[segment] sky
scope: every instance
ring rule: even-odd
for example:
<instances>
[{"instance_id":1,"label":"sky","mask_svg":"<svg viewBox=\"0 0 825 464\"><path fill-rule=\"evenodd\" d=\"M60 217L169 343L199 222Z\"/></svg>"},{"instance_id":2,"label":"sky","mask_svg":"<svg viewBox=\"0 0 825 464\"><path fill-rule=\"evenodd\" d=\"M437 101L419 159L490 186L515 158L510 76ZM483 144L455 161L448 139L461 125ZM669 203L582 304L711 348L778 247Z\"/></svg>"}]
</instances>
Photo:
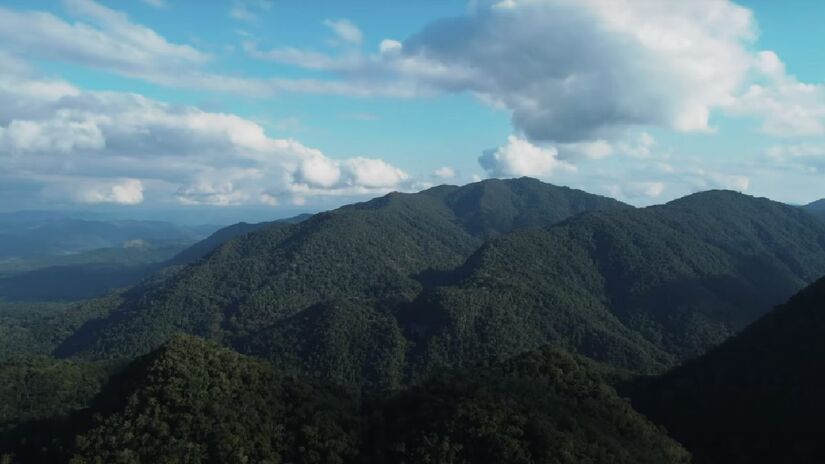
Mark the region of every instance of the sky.
<instances>
[{"instance_id":1,"label":"sky","mask_svg":"<svg viewBox=\"0 0 825 464\"><path fill-rule=\"evenodd\" d=\"M825 16L825 3L808 1L646 0L384 0L64 0L60 1L4 0L0 2L0 210L63 209L103 210L138 216L164 210L209 216L228 209L260 217L315 211L396 191L417 191L440 183L463 184L484 179L528 176L609 196L640 206L661 203L701 190L723 188L801 205L825 196L825 48L817 19Z\"/></svg>"}]
</instances>

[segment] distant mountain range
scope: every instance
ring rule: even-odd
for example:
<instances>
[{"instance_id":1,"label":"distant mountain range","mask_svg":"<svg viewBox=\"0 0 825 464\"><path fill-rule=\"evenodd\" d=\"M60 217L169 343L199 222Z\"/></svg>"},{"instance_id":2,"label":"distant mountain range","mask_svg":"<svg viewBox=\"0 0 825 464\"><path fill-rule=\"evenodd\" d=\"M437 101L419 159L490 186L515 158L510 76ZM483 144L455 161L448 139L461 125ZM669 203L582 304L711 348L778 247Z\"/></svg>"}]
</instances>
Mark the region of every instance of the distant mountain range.
<instances>
[{"instance_id":1,"label":"distant mountain range","mask_svg":"<svg viewBox=\"0 0 825 464\"><path fill-rule=\"evenodd\" d=\"M813 284L776 310L770 310L825 274L825 225L812 206L800 208L728 191L702 192L662 205L639 209L611 199L526 178L433 188L416 194L394 194L324 213L259 224L238 224L221 230L184 250L158 260L148 246L90 251L60 259L97 263L120 259L151 262L154 270L133 287L74 305L13 303L0 306L0 462L186 462L491 463L585 462L604 463L682 463L821 462L825 456L819 437L822 339L825 279ZM73 271L67 289L104 279ZM42 278L44 288L59 289L50 276Z\"/></svg>"},{"instance_id":2,"label":"distant mountain range","mask_svg":"<svg viewBox=\"0 0 825 464\"><path fill-rule=\"evenodd\" d=\"M205 226L191 227L176 225L168 222L152 221L110 220L89 216L52 212L23 211L14 213L0 213L0 259L17 258L28 258L36 256L63 255L104 248L119 248L142 243L146 244L163 245L189 243L201 239L215 230L216 226Z\"/></svg>"},{"instance_id":3,"label":"distant mountain range","mask_svg":"<svg viewBox=\"0 0 825 464\"><path fill-rule=\"evenodd\" d=\"M447 368L470 365L491 357L510 356L550 342L615 366L655 373L702 353L731 336L825 272L825 224L801 209L728 191L703 192L660 206L638 209L614 200L525 178L485 181L461 187L441 186L415 194L394 194L306 218L298 223L242 224L221 231L171 261L185 266L114 297L76 307L48 324L61 329L53 351L56 356L95 359L127 358L147 353L180 332L200 336L245 353L269 359L281 369L345 385L393 389Z\"/></svg>"}]
</instances>

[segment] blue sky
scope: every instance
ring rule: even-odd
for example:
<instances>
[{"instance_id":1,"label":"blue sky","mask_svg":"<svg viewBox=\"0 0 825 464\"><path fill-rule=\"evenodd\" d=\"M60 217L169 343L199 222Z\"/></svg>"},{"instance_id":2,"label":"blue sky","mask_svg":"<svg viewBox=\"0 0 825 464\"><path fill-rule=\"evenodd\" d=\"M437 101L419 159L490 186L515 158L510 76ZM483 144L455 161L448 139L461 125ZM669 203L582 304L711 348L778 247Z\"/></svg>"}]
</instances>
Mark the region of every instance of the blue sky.
<instances>
[{"instance_id":1,"label":"blue sky","mask_svg":"<svg viewBox=\"0 0 825 464\"><path fill-rule=\"evenodd\" d=\"M725 188L800 204L825 197L825 92L822 39L816 20L825 16L825 6L818 2L625 0L367 1L192 0L98 1L6 1L0 8L0 209L110 209L136 214L160 210L232 208L276 216L302 209L316 210L397 190L414 191L441 183L461 184L489 177L529 176L614 197L639 205L659 203L703 189Z\"/></svg>"}]
</instances>

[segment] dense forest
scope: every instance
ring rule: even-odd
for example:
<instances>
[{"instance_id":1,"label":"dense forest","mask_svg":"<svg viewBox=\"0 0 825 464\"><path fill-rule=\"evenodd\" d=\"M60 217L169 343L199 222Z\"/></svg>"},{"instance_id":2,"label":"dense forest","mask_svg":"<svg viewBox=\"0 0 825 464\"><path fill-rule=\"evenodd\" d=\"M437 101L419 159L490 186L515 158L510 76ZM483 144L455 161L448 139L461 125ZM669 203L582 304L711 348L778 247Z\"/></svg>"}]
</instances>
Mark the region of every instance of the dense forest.
<instances>
[{"instance_id":1,"label":"dense forest","mask_svg":"<svg viewBox=\"0 0 825 464\"><path fill-rule=\"evenodd\" d=\"M825 453L817 443L815 420L825 409L814 396L823 383L819 375L825 279L792 296L825 274L825 226L812 205L800 208L728 191L702 192L662 205L638 209L611 199L525 178L432 188L416 194L397 193L323 213L267 223L233 225L160 262L145 258L154 268L132 287L82 302L0 301L0 463L15 462L552 463L676 463L819 462Z\"/></svg>"},{"instance_id":2,"label":"dense forest","mask_svg":"<svg viewBox=\"0 0 825 464\"><path fill-rule=\"evenodd\" d=\"M553 463L611 462L616 463L689 463L689 454L617 395L610 383L621 374L550 347L509 360L481 365L473 369L441 375L410 391L359 399L338 388L316 384L284 373L257 359L243 356L192 337L180 336L126 366L38 359L10 362L0 368L4 379L0 393L4 406L0 413L0 453L6 461L93 463L186 462L241 463L245 462L306 463Z\"/></svg>"},{"instance_id":3,"label":"dense forest","mask_svg":"<svg viewBox=\"0 0 825 464\"><path fill-rule=\"evenodd\" d=\"M114 359L145 354L179 332L197 335L242 352L269 359L282 369L343 384L382 389L424 379L437 370L530 350L551 342L606 363L642 372L660 372L725 340L825 272L825 224L799 208L727 191L702 192L661 206L637 209L609 199L526 179L486 181L462 187L441 186L416 194L394 194L320 214L300 222L269 224L251 231L241 225L224 233L230 239L202 258L163 279L134 288L98 307L104 312L55 345L53 355L89 359ZM67 311L64 316L78 321L82 308Z\"/></svg>"},{"instance_id":4,"label":"dense forest","mask_svg":"<svg viewBox=\"0 0 825 464\"><path fill-rule=\"evenodd\" d=\"M804 209L809 212L824 219L825 219L825 198L811 203L805 206Z\"/></svg>"}]
</instances>

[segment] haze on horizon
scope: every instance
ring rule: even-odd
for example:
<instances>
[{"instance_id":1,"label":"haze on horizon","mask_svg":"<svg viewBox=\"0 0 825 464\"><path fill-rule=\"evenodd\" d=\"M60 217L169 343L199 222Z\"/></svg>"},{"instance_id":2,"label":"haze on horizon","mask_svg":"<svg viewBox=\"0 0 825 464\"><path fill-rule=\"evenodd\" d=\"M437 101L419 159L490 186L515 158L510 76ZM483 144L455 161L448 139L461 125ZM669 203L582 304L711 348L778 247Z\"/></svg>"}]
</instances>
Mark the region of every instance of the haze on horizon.
<instances>
[{"instance_id":1,"label":"haze on horizon","mask_svg":"<svg viewBox=\"0 0 825 464\"><path fill-rule=\"evenodd\" d=\"M317 211L395 191L416 191L441 183L462 184L482 179L528 176L641 205L660 203L698 191L720 187L800 205L825 197L825 87L819 25L825 6L811 2L725 1L494 0L429 2L323 2L323 9L293 0L235 0L208 2L157 0L126 2L84 0L40 1L7 0L0 4L0 210L90 210L126 217L198 217L202 223L283 217L302 211Z\"/></svg>"}]
</instances>

